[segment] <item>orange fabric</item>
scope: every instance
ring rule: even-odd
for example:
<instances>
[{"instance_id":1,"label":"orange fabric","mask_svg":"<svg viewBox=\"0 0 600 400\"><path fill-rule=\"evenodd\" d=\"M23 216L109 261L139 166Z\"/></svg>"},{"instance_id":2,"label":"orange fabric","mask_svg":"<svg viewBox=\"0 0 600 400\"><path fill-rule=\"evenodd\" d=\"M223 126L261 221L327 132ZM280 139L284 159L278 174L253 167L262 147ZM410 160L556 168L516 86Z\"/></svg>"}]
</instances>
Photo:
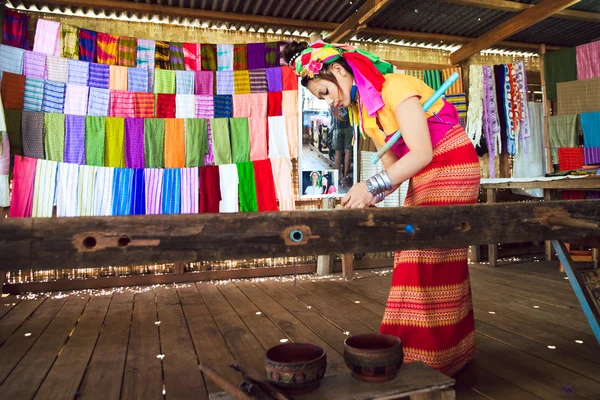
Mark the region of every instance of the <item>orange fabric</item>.
<instances>
[{"instance_id":1,"label":"orange fabric","mask_svg":"<svg viewBox=\"0 0 600 400\"><path fill-rule=\"evenodd\" d=\"M176 119L170 118L165 120L165 168L185 168L185 128L184 119Z\"/></svg>"}]
</instances>

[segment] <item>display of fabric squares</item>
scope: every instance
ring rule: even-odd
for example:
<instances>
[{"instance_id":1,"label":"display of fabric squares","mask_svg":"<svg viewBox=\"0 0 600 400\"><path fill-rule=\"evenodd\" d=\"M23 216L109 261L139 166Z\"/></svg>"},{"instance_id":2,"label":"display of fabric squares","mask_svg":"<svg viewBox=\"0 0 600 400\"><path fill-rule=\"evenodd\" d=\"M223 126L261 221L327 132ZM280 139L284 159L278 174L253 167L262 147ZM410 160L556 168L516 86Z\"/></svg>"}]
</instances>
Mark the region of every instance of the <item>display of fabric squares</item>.
<instances>
[{"instance_id":1,"label":"display of fabric squares","mask_svg":"<svg viewBox=\"0 0 600 400\"><path fill-rule=\"evenodd\" d=\"M24 102L23 109L29 111L36 111L38 112L42 111L43 98L44 92L44 81L40 79L26 78L24 92Z\"/></svg>"},{"instance_id":2,"label":"display of fabric squares","mask_svg":"<svg viewBox=\"0 0 600 400\"><path fill-rule=\"evenodd\" d=\"M60 34L61 50L61 57L75 60L79 60L79 28L77 27L66 24L61 24Z\"/></svg>"},{"instance_id":3,"label":"display of fabric squares","mask_svg":"<svg viewBox=\"0 0 600 400\"><path fill-rule=\"evenodd\" d=\"M127 86L129 91L134 92L148 92L148 88L149 72L147 68L128 68L128 82Z\"/></svg>"},{"instance_id":4,"label":"display of fabric squares","mask_svg":"<svg viewBox=\"0 0 600 400\"><path fill-rule=\"evenodd\" d=\"M24 155L23 149L22 126L21 124L22 120L22 110L4 109L5 118L7 134L9 141L10 150L11 154L16 155Z\"/></svg>"},{"instance_id":5,"label":"display of fabric squares","mask_svg":"<svg viewBox=\"0 0 600 400\"><path fill-rule=\"evenodd\" d=\"M195 81L194 83L195 76L194 71L176 71L176 94L188 94L193 95L195 90Z\"/></svg>"},{"instance_id":6,"label":"display of fabric squares","mask_svg":"<svg viewBox=\"0 0 600 400\"><path fill-rule=\"evenodd\" d=\"M66 83L57 82L45 81L44 92L44 96L42 108L42 111L46 113L64 113L64 104L66 87Z\"/></svg>"},{"instance_id":7,"label":"display of fabric squares","mask_svg":"<svg viewBox=\"0 0 600 400\"><path fill-rule=\"evenodd\" d=\"M200 213L215 213L219 212L219 206L221 199L220 185L219 168L218 166L208 166L200 168Z\"/></svg>"},{"instance_id":8,"label":"display of fabric squares","mask_svg":"<svg viewBox=\"0 0 600 400\"><path fill-rule=\"evenodd\" d=\"M113 90L117 90L124 91L128 90L128 72L129 68L121 66L114 65L110 65L109 73L110 71L109 80L109 89Z\"/></svg>"},{"instance_id":9,"label":"display of fabric squares","mask_svg":"<svg viewBox=\"0 0 600 400\"><path fill-rule=\"evenodd\" d=\"M89 62L96 62L97 50L97 32L91 30L83 29L79 29L79 60Z\"/></svg>"},{"instance_id":10,"label":"display of fabric squares","mask_svg":"<svg viewBox=\"0 0 600 400\"><path fill-rule=\"evenodd\" d=\"M102 64L117 65L118 49L118 45L119 37L108 33L98 32L97 35L97 58L96 63Z\"/></svg>"},{"instance_id":11,"label":"display of fabric squares","mask_svg":"<svg viewBox=\"0 0 600 400\"><path fill-rule=\"evenodd\" d=\"M110 116L117 117L131 118L135 117L134 96L134 92L124 91L110 90Z\"/></svg>"},{"instance_id":12,"label":"display of fabric squares","mask_svg":"<svg viewBox=\"0 0 600 400\"><path fill-rule=\"evenodd\" d=\"M137 39L132 37L120 36L118 40L118 65L128 67L136 67L137 59Z\"/></svg>"},{"instance_id":13,"label":"display of fabric squares","mask_svg":"<svg viewBox=\"0 0 600 400\"><path fill-rule=\"evenodd\" d=\"M233 108L232 116L236 118L243 117L250 117L250 107L251 99L250 94L237 94L232 96L232 100Z\"/></svg>"},{"instance_id":14,"label":"display of fabric squares","mask_svg":"<svg viewBox=\"0 0 600 400\"><path fill-rule=\"evenodd\" d=\"M216 93L219 95L232 95L234 92L234 71L216 71L216 78L217 82L216 87Z\"/></svg>"},{"instance_id":15,"label":"display of fabric squares","mask_svg":"<svg viewBox=\"0 0 600 400\"><path fill-rule=\"evenodd\" d=\"M267 93L258 93L256 94L251 94L249 104L250 117L267 117L267 109L268 97Z\"/></svg>"},{"instance_id":16,"label":"display of fabric squares","mask_svg":"<svg viewBox=\"0 0 600 400\"><path fill-rule=\"evenodd\" d=\"M37 22L33 47L33 52L43 53L47 55L60 55L60 23L58 22L40 19Z\"/></svg>"},{"instance_id":17,"label":"display of fabric squares","mask_svg":"<svg viewBox=\"0 0 600 400\"><path fill-rule=\"evenodd\" d=\"M558 148L558 155L559 171L567 171L580 169L584 163L584 155L583 148L579 147L574 148Z\"/></svg>"},{"instance_id":18,"label":"display of fabric squares","mask_svg":"<svg viewBox=\"0 0 600 400\"><path fill-rule=\"evenodd\" d=\"M109 65L105 65L93 63L90 63L89 68L89 79L88 86L93 87L105 89L109 89L110 73L110 69Z\"/></svg>"},{"instance_id":19,"label":"display of fabric squares","mask_svg":"<svg viewBox=\"0 0 600 400\"><path fill-rule=\"evenodd\" d=\"M189 118L185 120L185 154L186 158L185 163L185 167L198 167L204 165L205 156L208 150L208 136L207 138L208 131L207 120L202 118Z\"/></svg>"},{"instance_id":20,"label":"display of fabric squares","mask_svg":"<svg viewBox=\"0 0 600 400\"><path fill-rule=\"evenodd\" d=\"M155 98L153 93L134 93L134 105L135 117L140 118L153 118L155 115Z\"/></svg>"},{"instance_id":21,"label":"display of fabric squares","mask_svg":"<svg viewBox=\"0 0 600 400\"><path fill-rule=\"evenodd\" d=\"M24 68L24 64L25 52L23 49L9 46L2 44L0 47L0 72L10 72L16 74L23 74Z\"/></svg>"},{"instance_id":22,"label":"display of fabric squares","mask_svg":"<svg viewBox=\"0 0 600 400\"><path fill-rule=\"evenodd\" d=\"M46 54L33 52L34 51L24 51L24 74L28 77L38 79L46 79Z\"/></svg>"},{"instance_id":23,"label":"display of fabric squares","mask_svg":"<svg viewBox=\"0 0 600 400\"><path fill-rule=\"evenodd\" d=\"M87 114L93 116L109 116L110 94L110 89L102 89L93 87L89 87L89 95L88 110Z\"/></svg>"},{"instance_id":24,"label":"display of fabric squares","mask_svg":"<svg viewBox=\"0 0 600 400\"><path fill-rule=\"evenodd\" d=\"M214 118L214 101L213 96L196 95L195 104L196 102L196 118Z\"/></svg>"},{"instance_id":25,"label":"display of fabric squares","mask_svg":"<svg viewBox=\"0 0 600 400\"><path fill-rule=\"evenodd\" d=\"M251 93L264 93L268 92L268 83L265 69L258 69L254 70L250 70L249 73L250 83L251 89Z\"/></svg>"},{"instance_id":26,"label":"display of fabric squares","mask_svg":"<svg viewBox=\"0 0 600 400\"><path fill-rule=\"evenodd\" d=\"M86 86L88 85L89 77L89 63L84 61L73 60L69 60L68 65L68 83Z\"/></svg>"},{"instance_id":27,"label":"display of fabric squares","mask_svg":"<svg viewBox=\"0 0 600 400\"><path fill-rule=\"evenodd\" d=\"M217 44L217 65L219 71L233 71L233 66L234 56L233 52L234 50L232 44Z\"/></svg>"},{"instance_id":28,"label":"display of fabric squares","mask_svg":"<svg viewBox=\"0 0 600 400\"><path fill-rule=\"evenodd\" d=\"M195 71L195 94L202 95L206 95L213 96L214 78L214 72L210 71Z\"/></svg>"},{"instance_id":29,"label":"display of fabric squares","mask_svg":"<svg viewBox=\"0 0 600 400\"><path fill-rule=\"evenodd\" d=\"M258 211L258 207L256 191L256 186L253 163L249 162L243 162L241 163L237 163L236 166L238 171L240 207L240 212L254 212Z\"/></svg>"},{"instance_id":30,"label":"display of fabric squares","mask_svg":"<svg viewBox=\"0 0 600 400\"><path fill-rule=\"evenodd\" d=\"M581 127L582 125L584 140L584 145L587 147L600 147L600 112L596 112L592 113L584 113L580 115Z\"/></svg>"},{"instance_id":31,"label":"display of fabric squares","mask_svg":"<svg viewBox=\"0 0 600 400\"><path fill-rule=\"evenodd\" d=\"M176 86L176 75L175 71L167 70L155 70L154 92L159 93L174 94Z\"/></svg>"},{"instance_id":32,"label":"display of fabric squares","mask_svg":"<svg viewBox=\"0 0 600 400\"><path fill-rule=\"evenodd\" d=\"M184 62L186 70L191 71L195 71L200 70L200 44L194 43L183 43L182 45L184 57Z\"/></svg>"},{"instance_id":33,"label":"display of fabric squares","mask_svg":"<svg viewBox=\"0 0 600 400\"><path fill-rule=\"evenodd\" d=\"M85 86L78 85L72 84L67 84L66 89L64 109L64 114L82 115L80 116L86 115L88 109L88 105L89 87Z\"/></svg>"},{"instance_id":34,"label":"display of fabric squares","mask_svg":"<svg viewBox=\"0 0 600 400\"><path fill-rule=\"evenodd\" d=\"M248 120L247 118L229 118L230 130L230 134L232 157L232 162L237 163L250 161L250 140Z\"/></svg>"},{"instance_id":35,"label":"display of fabric squares","mask_svg":"<svg viewBox=\"0 0 600 400\"><path fill-rule=\"evenodd\" d=\"M584 161L585 165L587 165L600 164L600 147L594 147L592 148L588 147L584 147Z\"/></svg>"},{"instance_id":36,"label":"display of fabric squares","mask_svg":"<svg viewBox=\"0 0 600 400\"><path fill-rule=\"evenodd\" d=\"M218 165L231 164L232 162L231 146L230 135L229 122L228 118L212 118L210 122L212 134L212 138L213 150L215 158L215 163Z\"/></svg>"},{"instance_id":37,"label":"display of fabric squares","mask_svg":"<svg viewBox=\"0 0 600 400\"><path fill-rule=\"evenodd\" d=\"M256 184L256 191L258 207L258 212L276 211L278 210L276 196L275 184L272 169L272 165L269 159L262 160L253 162L254 170L254 176Z\"/></svg>"},{"instance_id":38,"label":"display of fabric squares","mask_svg":"<svg viewBox=\"0 0 600 400\"><path fill-rule=\"evenodd\" d=\"M170 64L172 70L177 70L184 71L185 69L184 56L183 51L182 44L177 42L172 42L169 44L170 48Z\"/></svg>"},{"instance_id":39,"label":"display of fabric squares","mask_svg":"<svg viewBox=\"0 0 600 400\"><path fill-rule=\"evenodd\" d=\"M136 65L138 68L155 69L155 54L156 50L155 45L155 41L146 39L137 39L137 60Z\"/></svg>"},{"instance_id":40,"label":"display of fabric squares","mask_svg":"<svg viewBox=\"0 0 600 400\"><path fill-rule=\"evenodd\" d=\"M4 78L1 83L0 91L3 102L4 108L22 110L24 105L24 98L26 78L24 75L18 75L6 72L3 74Z\"/></svg>"},{"instance_id":41,"label":"display of fabric squares","mask_svg":"<svg viewBox=\"0 0 600 400\"><path fill-rule=\"evenodd\" d=\"M55 56L48 56L46 59L46 75L48 80L57 82L61 82L68 83L68 64L69 60Z\"/></svg>"}]
</instances>

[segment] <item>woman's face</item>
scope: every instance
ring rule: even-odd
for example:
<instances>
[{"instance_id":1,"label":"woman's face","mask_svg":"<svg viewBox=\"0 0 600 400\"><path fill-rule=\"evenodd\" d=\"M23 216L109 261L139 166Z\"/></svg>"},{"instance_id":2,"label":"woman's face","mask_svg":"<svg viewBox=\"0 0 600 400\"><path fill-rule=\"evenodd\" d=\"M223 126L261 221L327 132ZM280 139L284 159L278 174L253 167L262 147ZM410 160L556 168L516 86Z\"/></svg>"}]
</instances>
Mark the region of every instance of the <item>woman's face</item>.
<instances>
[{"instance_id":1,"label":"woman's face","mask_svg":"<svg viewBox=\"0 0 600 400\"><path fill-rule=\"evenodd\" d=\"M328 182L327 177L322 177L322 186L328 186Z\"/></svg>"},{"instance_id":2,"label":"woman's face","mask_svg":"<svg viewBox=\"0 0 600 400\"><path fill-rule=\"evenodd\" d=\"M313 183L316 183L318 180L318 175L317 173L313 173L311 176Z\"/></svg>"},{"instance_id":3,"label":"woman's face","mask_svg":"<svg viewBox=\"0 0 600 400\"><path fill-rule=\"evenodd\" d=\"M331 75L335 77L338 84L322 78L316 78L308 81L307 88L314 96L322 100L325 100L330 107L346 107L350 106L351 102L350 94L352 89L353 77L339 64L333 63L329 68Z\"/></svg>"}]
</instances>

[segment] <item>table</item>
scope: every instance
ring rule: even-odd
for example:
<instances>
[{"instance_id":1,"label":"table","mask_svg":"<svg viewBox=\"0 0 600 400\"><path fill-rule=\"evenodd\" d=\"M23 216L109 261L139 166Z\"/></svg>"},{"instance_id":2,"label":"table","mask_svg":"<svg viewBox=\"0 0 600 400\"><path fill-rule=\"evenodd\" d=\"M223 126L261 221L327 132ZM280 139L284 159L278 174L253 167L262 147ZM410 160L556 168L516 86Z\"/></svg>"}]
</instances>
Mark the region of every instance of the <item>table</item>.
<instances>
[{"instance_id":1,"label":"table","mask_svg":"<svg viewBox=\"0 0 600 400\"><path fill-rule=\"evenodd\" d=\"M487 203L496 203L496 196L497 190L510 189L543 189L544 193L544 200L551 200L552 192L556 190L600 190L600 175L590 175L580 176L576 176L545 177L531 178L503 178L481 179L481 188L487 191ZM497 244L488 244L488 256L490 265L496 267L498 255ZM552 260L552 246L550 241L545 241L546 259ZM478 251L472 248L470 250L471 255L470 260L475 262L479 261Z\"/></svg>"}]
</instances>

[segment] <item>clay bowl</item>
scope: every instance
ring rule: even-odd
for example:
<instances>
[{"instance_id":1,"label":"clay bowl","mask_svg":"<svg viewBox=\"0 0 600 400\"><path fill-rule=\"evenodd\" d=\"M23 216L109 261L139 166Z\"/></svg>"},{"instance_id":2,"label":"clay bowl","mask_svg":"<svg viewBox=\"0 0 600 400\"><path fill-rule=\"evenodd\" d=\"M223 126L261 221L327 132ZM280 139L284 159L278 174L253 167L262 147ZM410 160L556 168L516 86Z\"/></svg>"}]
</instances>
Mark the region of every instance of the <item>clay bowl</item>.
<instances>
[{"instance_id":1,"label":"clay bowl","mask_svg":"<svg viewBox=\"0 0 600 400\"><path fill-rule=\"evenodd\" d=\"M383 382L394 379L400 366L402 365L404 356L401 340L397 337L391 335L371 334L365 334L350 337L344 341L344 358L347 365L356 379L369 382Z\"/></svg>"},{"instance_id":2,"label":"clay bowl","mask_svg":"<svg viewBox=\"0 0 600 400\"><path fill-rule=\"evenodd\" d=\"M321 347L305 343L285 343L271 348L266 352L265 359L265 367L266 377L269 382L288 394L298 394L310 392L318 388L321 380L325 374L327 363L326 351Z\"/></svg>"}]
</instances>

